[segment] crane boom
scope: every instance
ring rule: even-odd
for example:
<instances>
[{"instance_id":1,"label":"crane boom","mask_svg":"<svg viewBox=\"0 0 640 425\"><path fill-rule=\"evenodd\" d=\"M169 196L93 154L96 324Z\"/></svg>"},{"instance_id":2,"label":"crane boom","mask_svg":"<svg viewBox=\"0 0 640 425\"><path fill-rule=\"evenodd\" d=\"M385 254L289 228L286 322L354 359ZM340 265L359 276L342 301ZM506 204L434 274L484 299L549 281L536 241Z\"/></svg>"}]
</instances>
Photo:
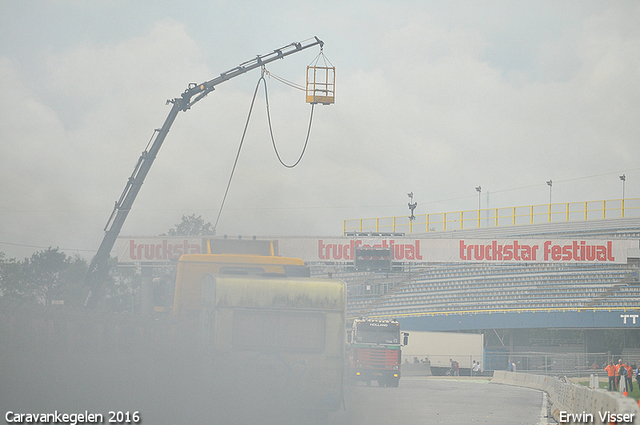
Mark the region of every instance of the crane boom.
<instances>
[{"instance_id":1,"label":"crane boom","mask_svg":"<svg viewBox=\"0 0 640 425\"><path fill-rule=\"evenodd\" d=\"M167 101L172 107L162 127L154 132L153 142L148 150L143 151L119 199L116 203L104 229L105 234L100 246L89 267L85 281L91 288L84 306L89 306L95 303L97 293L102 286L107 276L110 253L135 200L147 174L175 119L180 111L186 112L193 105L215 89L216 85L271 62L316 45L322 47L324 43L315 36L310 42L295 42L264 55L260 55L233 68L208 81L198 84L189 84L188 88L178 97Z\"/></svg>"}]
</instances>

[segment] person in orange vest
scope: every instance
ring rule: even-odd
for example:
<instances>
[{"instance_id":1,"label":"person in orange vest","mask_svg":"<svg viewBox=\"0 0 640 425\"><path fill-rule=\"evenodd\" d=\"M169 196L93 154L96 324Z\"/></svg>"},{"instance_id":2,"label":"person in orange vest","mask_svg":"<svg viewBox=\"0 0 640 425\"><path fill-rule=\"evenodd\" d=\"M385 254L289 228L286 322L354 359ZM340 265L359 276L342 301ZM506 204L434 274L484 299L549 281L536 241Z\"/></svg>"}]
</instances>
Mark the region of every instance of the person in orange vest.
<instances>
[{"instance_id":1,"label":"person in orange vest","mask_svg":"<svg viewBox=\"0 0 640 425\"><path fill-rule=\"evenodd\" d=\"M627 367L626 382L627 390L630 394L633 390L633 368L631 365Z\"/></svg>"},{"instance_id":2,"label":"person in orange vest","mask_svg":"<svg viewBox=\"0 0 640 425\"><path fill-rule=\"evenodd\" d=\"M605 371L607 372L609 381L608 390L610 391L617 390L616 381L616 368L611 361L608 365L609 366L605 367Z\"/></svg>"}]
</instances>

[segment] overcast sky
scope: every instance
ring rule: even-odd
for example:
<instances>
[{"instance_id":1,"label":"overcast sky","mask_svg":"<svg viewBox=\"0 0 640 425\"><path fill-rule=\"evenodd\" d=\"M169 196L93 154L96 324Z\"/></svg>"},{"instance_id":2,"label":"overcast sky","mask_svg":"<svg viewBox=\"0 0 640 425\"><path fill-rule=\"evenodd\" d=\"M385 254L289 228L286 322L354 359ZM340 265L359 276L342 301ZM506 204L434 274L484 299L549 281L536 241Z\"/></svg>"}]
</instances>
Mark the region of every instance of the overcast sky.
<instances>
[{"instance_id":1,"label":"overcast sky","mask_svg":"<svg viewBox=\"0 0 640 425\"><path fill-rule=\"evenodd\" d=\"M206 81L239 64L288 44L317 36L325 42L324 53L336 68L336 104L316 106L308 148L299 165L291 170L280 166L271 146L263 91L258 97L239 162L217 230L219 235L341 235L343 219L407 215L408 192L413 192L418 214L477 209L477 186L482 186L482 208L549 203L547 180L553 179L552 203L622 198L620 175L626 174L626 198L640 198L640 3L636 1L302 1L256 2L246 1L0 0L0 252L19 259L50 245L90 258L100 244L105 224L153 130L161 126L170 109L164 101L179 96L189 83ZM143 186L121 235L159 235L181 221L182 215L195 214L215 223L260 71L255 70L220 85L190 111L179 114ZM310 111L302 92L268 78L269 100L275 138L284 161L294 162L303 147ZM312 48L266 66L271 73L300 84L320 49Z\"/></svg>"}]
</instances>

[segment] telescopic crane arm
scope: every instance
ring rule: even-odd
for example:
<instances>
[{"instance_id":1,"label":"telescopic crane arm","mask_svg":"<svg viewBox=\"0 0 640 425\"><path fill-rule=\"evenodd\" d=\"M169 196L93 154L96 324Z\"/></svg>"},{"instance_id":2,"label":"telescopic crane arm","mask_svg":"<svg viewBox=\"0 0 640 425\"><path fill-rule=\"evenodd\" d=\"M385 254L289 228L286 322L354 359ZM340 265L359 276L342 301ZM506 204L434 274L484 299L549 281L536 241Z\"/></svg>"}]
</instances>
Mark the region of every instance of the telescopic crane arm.
<instances>
[{"instance_id":1,"label":"telescopic crane arm","mask_svg":"<svg viewBox=\"0 0 640 425\"><path fill-rule=\"evenodd\" d=\"M154 132L154 138L150 148L142 153L119 199L116 203L105 227L105 234L100 246L89 267L85 280L91 289L85 302L86 306L93 305L97 298L97 294L107 277L110 253L135 200L147 174L175 119L180 111L186 112L193 105L215 89L215 86L258 67L319 44L322 49L324 43L315 36L310 42L295 42L262 56L258 55L253 59L243 63L234 68L222 73L218 77L200 84L190 84L180 97L168 100L167 104L171 103L172 107L162 127Z\"/></svg>"}]
</instances>

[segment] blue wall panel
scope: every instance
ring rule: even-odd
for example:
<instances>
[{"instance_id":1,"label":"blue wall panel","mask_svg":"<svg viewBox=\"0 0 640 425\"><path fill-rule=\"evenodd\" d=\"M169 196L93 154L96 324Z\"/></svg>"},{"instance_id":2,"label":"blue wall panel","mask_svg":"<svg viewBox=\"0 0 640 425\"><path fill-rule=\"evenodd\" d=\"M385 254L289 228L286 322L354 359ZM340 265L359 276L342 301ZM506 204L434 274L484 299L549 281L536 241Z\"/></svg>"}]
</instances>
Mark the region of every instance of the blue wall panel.
<instances>
[{"instance_id":1,"label":"blue wall panel","mask_svg":"<svg viewBox=\"0 0 640 425\"><path fill-rule=\"evenodd\" d=\"M554 311L548 312L495 313L463 314L441 315L399 318L403 330L426 331L447 331L470 330L501 329L554 328L640 328L640 309L633 311L599 311L565 312Z\"/></svg>"}]
</instances>

